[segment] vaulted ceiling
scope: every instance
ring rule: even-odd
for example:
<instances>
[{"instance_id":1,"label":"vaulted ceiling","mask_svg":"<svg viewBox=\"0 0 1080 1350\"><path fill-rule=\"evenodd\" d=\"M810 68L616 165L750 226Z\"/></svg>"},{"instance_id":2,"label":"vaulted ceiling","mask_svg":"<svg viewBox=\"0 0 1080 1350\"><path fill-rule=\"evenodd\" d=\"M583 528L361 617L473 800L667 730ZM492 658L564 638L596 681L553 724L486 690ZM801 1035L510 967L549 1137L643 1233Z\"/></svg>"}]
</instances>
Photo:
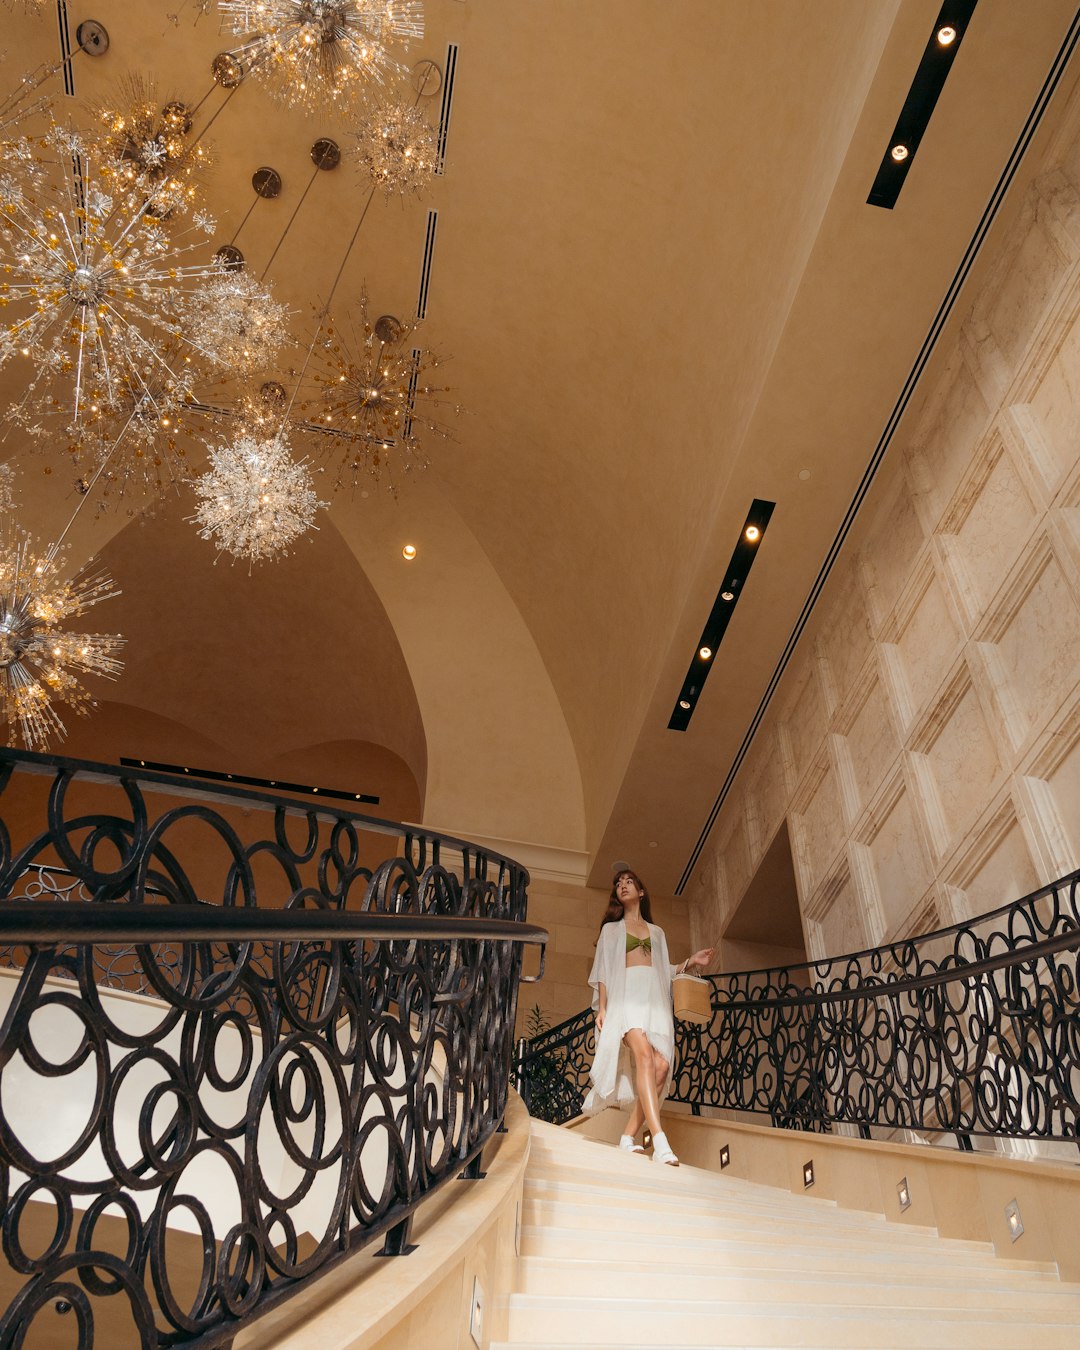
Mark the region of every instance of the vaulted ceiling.
<instances>
[{"instance_id":1,"label":"vaulted ceiling","mask_svg":"<svg viewBox=\"0 0 1080 1350\"><path fill-rule=\"evenodd\" d=\"M71 537L78 554L104 553L127 598L97 624L124 630L132 672L107 697L184 724L246 770L267 746L286 756L340 741L381 744L411 767L430 825L556 849L601 877L611 857L636 858L657 891L676 886L897 400L1074 17L1066 0L981 0L895 210L868 207L865 200L940 6L937 0L686 0L427 0L427 33L404 60L445 62L449 42L459 48L445 170L423 202L372 203L339 289L354 298L366 284L374 313L414 314L429 210L439 213L426 322L427 345L452 355L448 378L466 412L396 500L376 488L337 495L317 537L284 563L230 571L187 521L193 502L183 493L146 516L139 501L80 516ZM302 335L329 288L368 191L350 164L347 118L301 116L245 80L211 127L216 163L207 191L222 243L233 236L252 202L251 173L268 164L283 176L281 197L257 204L238 238L253 270L262 269L297 211L268 273ZM57 100L65 116L136 70L210 118L226 97L210 80L210 60L230 42L191 0L66 0L71 27L93 17L109 30L109 52L72 61L77 96ZM752 498L777 503L759 557L687 732L667 731L668 719ZM65 454L33 455L10 434L27 520L45 536L61 530L76 500ZM41 18L5 15L8 81L56 54L56 14L50 2ZM104 751L153 758L149 724L127 745L123 720L111 716ZM313 181L309 147L323 134L341 142L343 165ZM1025 184L1022 162L1000 207L1002 224ZM0 367L0 399L17 396L19 372Z\"/></svg>"}]
</instances>

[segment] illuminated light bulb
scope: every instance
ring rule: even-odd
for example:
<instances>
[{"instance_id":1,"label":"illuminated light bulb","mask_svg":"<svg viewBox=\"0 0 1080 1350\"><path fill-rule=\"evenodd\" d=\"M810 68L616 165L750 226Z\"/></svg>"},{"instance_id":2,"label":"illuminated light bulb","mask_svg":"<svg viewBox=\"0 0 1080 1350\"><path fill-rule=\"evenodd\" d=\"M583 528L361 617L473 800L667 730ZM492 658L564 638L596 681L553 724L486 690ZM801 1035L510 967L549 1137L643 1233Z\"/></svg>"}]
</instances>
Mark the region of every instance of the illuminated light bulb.
<instances>
[{"instance_id":1,"label":"illuminated light bulb","mask_svg":"<svg viewBox=\"0 0 1080 1350\"><path fill-rule=\"evenodd\" d=\"M684 710L689 710L691 706L690 701L685 699L679 699L679 707Z\"/></svg>"},{"instance_id":2,"label":"illuminated light bulb","mask_svg":"<svg viewBox=\"0 0 1080 1350\"><path fill-rule=\"evenodd\" d=\"M745 530L745 538L750 542L754 542L759 539L761 533L760 528L754 525L750 525Z\"/></svg>"},{"instance_id":3,"label":"illuminated light bulb","mask_svg":"<svg viewBox=\"0 0 1080 1350\"><path fill-rule=\"evenodd\" d=\"M731 602L734 598L733 592L729 590L726 590L721 593L721 599L726 602Z\"/></svg>"},{"instance_id":4,"label":"illuminated light bulb","mask_svg":"<svg viewBox=\"0 0 1080 1350\"><path fill-rule=\"evenodd\" d=\"M702 646L699 650L698 654L701 659L706 661L712 658L713 653L712 649L707 646Z\"/></svg>"},{"instance_id":5,"label":"illuminated light bulb","mask_svg":"<svg viewBox=\"0 0 1080 1350\"><path fill-rule=\"evenodd\" d=\"M417 550L415 546L411 544L406 544L402 549L402 555L406 560L411 561L417 556Z\"/></svg>"},{"instance_id":6,"label":"illuminated light bulb","mask_svg":"<svg viewBox=\"0 0 1080 1350\"><path fill-rule=\"evenodd\" d=\"M948 47L956 40L957 34L957 29L951 25L944 25L936 32L936 38L939 45L943 47Z\"/></svg>"},{"instance_id":7,"label":"illuminated light bulb","mask_svg":"<svg viewBox=\"0 0 1080 1350\"><path fill-rule=\"evenodd\" d=\"M892 159L897 163L901 163L907 159L910 153L908 147L902 143L898 143L892 147L890 154Z\"/></svg>"}]
</instances>

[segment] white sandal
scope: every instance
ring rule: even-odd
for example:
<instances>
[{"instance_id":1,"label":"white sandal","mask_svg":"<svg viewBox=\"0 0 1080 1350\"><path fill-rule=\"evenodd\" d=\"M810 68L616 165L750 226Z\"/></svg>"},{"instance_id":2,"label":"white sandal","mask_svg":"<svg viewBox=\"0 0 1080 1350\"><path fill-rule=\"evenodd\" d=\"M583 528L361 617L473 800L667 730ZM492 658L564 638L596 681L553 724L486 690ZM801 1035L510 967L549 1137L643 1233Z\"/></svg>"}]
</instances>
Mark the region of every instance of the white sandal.
<instances>
[{"instance_id":1,"label":"white sandal","mask_svg":"<svg viewBox=\"0 0 1080 1350\"><path fill-rule=\"evenodd\" d=\"M645 1149L635 1142L633 1136L625 1135L620 1136L618 1147L620 1150L628 1153L645 1154Z\"/></svg>"},{"instance_id":2,"label":"white sandal","mask_svg":"<svg viewBox=\"0 0 1080 1350\"><path fill-rule=\"evenodd\" d=\"M653 1160L674 1167L679 1167L679 1160L672 1149L664 1132L660 1132L653 1136Z\"/></svg>"}]
</instances>

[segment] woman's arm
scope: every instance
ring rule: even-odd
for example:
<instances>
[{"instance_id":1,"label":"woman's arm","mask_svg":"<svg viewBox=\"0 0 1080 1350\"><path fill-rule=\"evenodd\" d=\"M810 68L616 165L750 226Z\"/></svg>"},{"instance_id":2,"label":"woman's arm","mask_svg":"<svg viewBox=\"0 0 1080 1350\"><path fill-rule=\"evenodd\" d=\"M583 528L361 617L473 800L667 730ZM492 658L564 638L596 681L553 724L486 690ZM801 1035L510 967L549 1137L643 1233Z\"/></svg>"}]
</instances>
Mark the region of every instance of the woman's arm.
<instances>
[{"instance_id":1,"label":"woman's arm","mask_svg":"<svg viewBox=\"0 0 1080 1350\"><path fill-rule=\"evenodd\" d=\"M599 1002L595 1020L597 1033L601 1032L606 1017L607 997L607 991L606 986L602 981L597 984Z\"/></svg>"},{"instance_id":2,"label":"woman's arm","mask_svg":"<svg viewBox=\"0 0 1080 1350\"><path fill-rule=\"evenodd\" d=\"M702 949L694 953L690 956L677 968L676 973L683 973L691 967L696 966L703 968L707 967L713 957L715 949L710 947L709 949Z\"/></svg>"}]
</instances>

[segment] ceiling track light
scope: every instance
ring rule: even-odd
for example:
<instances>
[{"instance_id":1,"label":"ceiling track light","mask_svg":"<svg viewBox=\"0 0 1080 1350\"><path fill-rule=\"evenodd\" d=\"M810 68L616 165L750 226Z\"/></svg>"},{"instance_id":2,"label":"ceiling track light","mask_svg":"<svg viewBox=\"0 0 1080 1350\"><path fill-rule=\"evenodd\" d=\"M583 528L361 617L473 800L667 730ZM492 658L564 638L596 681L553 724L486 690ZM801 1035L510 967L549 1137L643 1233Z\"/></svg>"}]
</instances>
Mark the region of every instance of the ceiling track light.
<instances>
[{"instance_id":1,"label":"ceiling track light","mask_svg":"<svg viewBox=\"0 0 1080 1350\"><path fill-rule=\"evenodd\" d=\"M891 210L895 205L965 34L978 0L945 0L935 21L896 124L880 164L866 203Z\"/></svg>"},{"instance_id":2,"label":"ceiling track light","mask_svg":"<svg viewBox=\"0 0 1080 1350\"><path fill-rule=\"evenodd\" d=\"M754 498L741 530L735 548L724 573L724 581L710 612L668 723L668 730L683 731L687 729L707 674L715 663L716 654L756 556L760 552L761 542L776 503Z\"/></svg>"}]
</instances>

